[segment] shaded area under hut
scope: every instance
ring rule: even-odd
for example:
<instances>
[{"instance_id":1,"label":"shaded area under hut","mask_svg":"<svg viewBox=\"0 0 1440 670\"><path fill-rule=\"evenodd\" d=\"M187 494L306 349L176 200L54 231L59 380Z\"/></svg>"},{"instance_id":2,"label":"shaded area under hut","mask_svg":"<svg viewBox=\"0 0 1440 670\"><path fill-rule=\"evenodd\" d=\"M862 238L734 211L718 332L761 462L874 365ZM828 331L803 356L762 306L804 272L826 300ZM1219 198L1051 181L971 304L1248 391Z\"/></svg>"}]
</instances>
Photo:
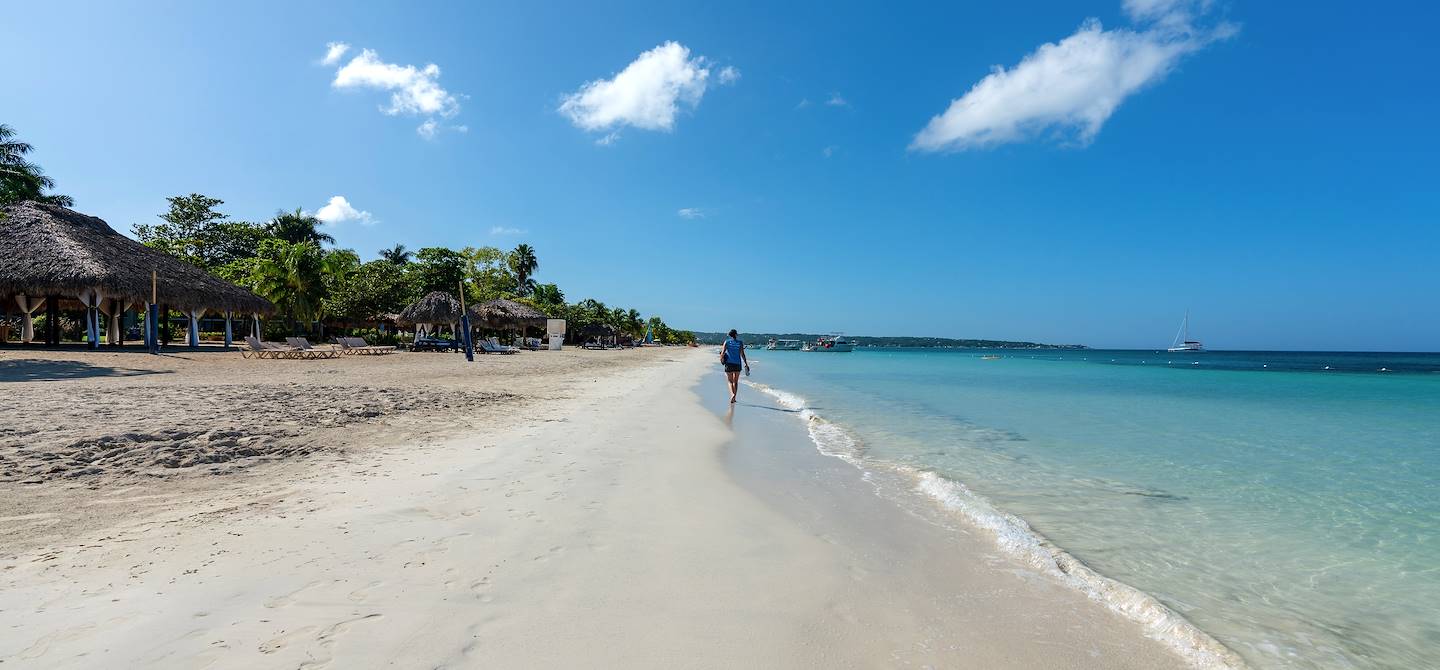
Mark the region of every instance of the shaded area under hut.
<instances>
[{"instance_id":1,"label":"shaded area under hut","mask_svg":"<svg viewBox=\"0 0 1440 670\"><path fill-rule=\"evenodd\" d=\"M536 309L522 303L502 298L487 301L473 307L471 311L477 324L494 330L517 331L522 340L527 334L527 328L545 329L548 316Z\"/></svg>"},{"instance_id":2,"label":"shaded area under hut","mask_svg":"<svg viewBox=\"0 0 1440 670\"><path fill-rule=\"evenodd\" d=\"M231 346L233 318L251 317L252 331L259 335L259 319L276 311L270 302L241 287L215 277L190 264L150 248L113 230L104 220L59 206L26 201L0 207L0 303L6 312L19 314L21 343L34 342L34 313L45 308L44 343L59 345L61 310L84 311L85 338L91 347L99 347L102 338L111 345L123 345L125 315L132 310L139 312L155 297L163 314L174 308L189 317L189 346L198 346L199 321L208 311L225 319L225 346Z\"/></svg>"}]
</instances>

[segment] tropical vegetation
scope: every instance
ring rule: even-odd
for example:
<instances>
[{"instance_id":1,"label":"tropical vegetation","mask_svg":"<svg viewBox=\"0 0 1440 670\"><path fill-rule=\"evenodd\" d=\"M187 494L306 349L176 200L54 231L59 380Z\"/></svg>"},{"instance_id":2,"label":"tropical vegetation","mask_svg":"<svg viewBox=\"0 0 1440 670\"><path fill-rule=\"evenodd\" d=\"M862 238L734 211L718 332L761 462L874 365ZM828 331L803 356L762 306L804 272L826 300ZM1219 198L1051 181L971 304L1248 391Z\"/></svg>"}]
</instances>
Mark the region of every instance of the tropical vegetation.
<instances>
[{"instance_id":1,"label":"tropical vegetation","mask_svg":"<svg viewBox=\"0 0 1440 670\"><path fill-rule=\"evenodd\" d=\"M364 262L354 250L336 247L336 241L316 216L300 208L280 210L266 222L236 221L221 211L222 199L196 193L167 198L168 210L158 215L159 223L134 223L132 233L140 242L257 292L275 304L279 313L265 325L268 337L342 331L363 332L432 291L462 291L471 304L502 297L524 303L553 318L566 318L568 333L604 332L640 339L649 330L657 342L676 344L693 342L693 333L670 328L658 315L645 320L638 310L608 306L595 298L569 303L558 285L535 279L541 266L535 249L525 242L508 251L490 245L452 249L438 246L410 250L400 244L378 251L376 260ZM0 123L0 205L27 199L68 207L73 205L71 197L53 193L54 183L29 157L34 147L18 140L12 127Z\"/></svg>"},{"instance_id":2,"label":"tropical vegetation","mask_svg":"<svg viewBox=\"0 0 1440 670\"><path fill-rule=\"evenodd\" d=\"M142 242L253 290L274 303L279 312L266 332L278 334L302 334L361 330L399 311L425 294L437 290L454 294L462 288L470 304L503 297L526 304L553 318L564 318L571 335L599 330L639 339L649 330L656 342L675 344L690 343L694 334L671 328L658 315L645 319L637 309L611 307L593 297L568 304L564 291L554 283L541 283L535 278L540 266L535 248L523 243L508 251L491 246L467 247L458 250L437 246L412 251L399 244L377 251L377 259L364 262L354 250L338 248L319 220L302 210L282 211L265 224L234 221L219 210L223 200L198 193L168 198L169 210L159 215L160 224L134 224L133 233Z\"/></svg>"},{"instance_id":3,"label":"tropical vegetation","mask_svg":"<svg viewBox=\"0 0 1440 670\"><path fill-rule=\"evenodd\" d=\"M39 166L29 161L28 156L33 149L32 145L15 139L16 133L10 125L0 124L0 206L28 199L63 206L71 206L74 201L68 196L46 192L54 188L54 183Z\"/></svg>"}]
</instances>

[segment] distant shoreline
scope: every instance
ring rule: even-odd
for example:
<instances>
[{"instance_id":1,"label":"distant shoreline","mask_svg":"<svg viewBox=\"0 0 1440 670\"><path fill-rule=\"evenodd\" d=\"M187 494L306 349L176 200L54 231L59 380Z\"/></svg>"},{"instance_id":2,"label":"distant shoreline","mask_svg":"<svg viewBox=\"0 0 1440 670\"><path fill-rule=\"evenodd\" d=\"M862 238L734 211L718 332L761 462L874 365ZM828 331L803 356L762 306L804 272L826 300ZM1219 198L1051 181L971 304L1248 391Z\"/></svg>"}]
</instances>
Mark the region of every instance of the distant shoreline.
<instances>
[{"instance_id":1,"label":"distant shoreline","mask_svg":"<svg viewBox=\"0 0 1440 670\"><path fill-rule=\"evenodd\" d=\"M1076 344L1051 344L1021 341L927 337L848 336L859 347L951 348L964 349L1017 349L1040 350L1088 350L1089 346ZM740 333L741 339L759 345L772 338L813 341L826 334L783 333ZM697 343L715 345L720 344L726 338L726 333L695 331Z\"/></svg>"}]
</instances>

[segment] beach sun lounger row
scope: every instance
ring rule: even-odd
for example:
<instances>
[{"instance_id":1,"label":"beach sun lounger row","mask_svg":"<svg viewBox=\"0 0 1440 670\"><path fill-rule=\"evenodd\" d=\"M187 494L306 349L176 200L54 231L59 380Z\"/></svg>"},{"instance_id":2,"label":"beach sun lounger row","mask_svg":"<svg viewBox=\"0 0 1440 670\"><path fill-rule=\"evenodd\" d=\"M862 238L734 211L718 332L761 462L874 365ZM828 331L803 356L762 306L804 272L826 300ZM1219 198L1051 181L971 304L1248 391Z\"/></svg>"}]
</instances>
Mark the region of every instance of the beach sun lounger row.
<instances>
[{"instance_id":1,"label":"beach sun lounger row","mask_svg":"<svg viewBox=\"0 0 1440 670\"><path fill-rule=\"evenodd\" d=\"M377 355L393 353L397 348L392 346L369 345L362 337L334 337L335 342L340 346L341 353L348 355Z\"/></svg>"},{"instance_id":2,"label":"beach sun lounger row","mask_svg":"<svg viewBox=\"0 0 1440 670\"><path fill-rule=\"evenodd\" d=\"M307 341L303 347L292 344L281 345L276 343L264 342L252 336L245 337L246 348L241 350L242 356L246 358L277 359L306 359L333 358L340 355L339 350L331 349L317 349L308 346ZM290 340L298 339L302 342L304 338L286 338Z\"/></svg>"},{"instance_id":3,"label":"beach sun lounger row","mask_svg":"<svg viewBox=\"0 0 1440 670\"><path fill-rule=\"evenodd\" d=\"M413 351L437 351L441 352L456 351L460 349L460 344L453 340L441 338L429 337L416 338L412 344L410 350Z\"/></svg>"}]
</instances>

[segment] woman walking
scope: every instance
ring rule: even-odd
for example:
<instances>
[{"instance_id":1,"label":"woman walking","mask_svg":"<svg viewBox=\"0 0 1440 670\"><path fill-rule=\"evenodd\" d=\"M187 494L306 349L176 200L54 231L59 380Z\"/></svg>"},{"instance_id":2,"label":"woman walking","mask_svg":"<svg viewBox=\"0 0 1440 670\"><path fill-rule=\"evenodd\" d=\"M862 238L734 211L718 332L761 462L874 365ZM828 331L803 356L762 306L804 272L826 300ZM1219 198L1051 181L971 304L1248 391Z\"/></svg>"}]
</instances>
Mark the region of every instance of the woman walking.
<instances>
[{"instance_id":1,"label":"woman walking","mask_svg":"<svg viewBox=\"0 0 1440 670\"><path fill-rule=\"evenodd\" d=\"M744 372L748 375L750 371L744 343L738 337L736 329L730 329L727 338L722 345L721 362L724 367L731 395L730 403L736 403L740 373L743 365Z\"/></svg>"}]
</instances>

